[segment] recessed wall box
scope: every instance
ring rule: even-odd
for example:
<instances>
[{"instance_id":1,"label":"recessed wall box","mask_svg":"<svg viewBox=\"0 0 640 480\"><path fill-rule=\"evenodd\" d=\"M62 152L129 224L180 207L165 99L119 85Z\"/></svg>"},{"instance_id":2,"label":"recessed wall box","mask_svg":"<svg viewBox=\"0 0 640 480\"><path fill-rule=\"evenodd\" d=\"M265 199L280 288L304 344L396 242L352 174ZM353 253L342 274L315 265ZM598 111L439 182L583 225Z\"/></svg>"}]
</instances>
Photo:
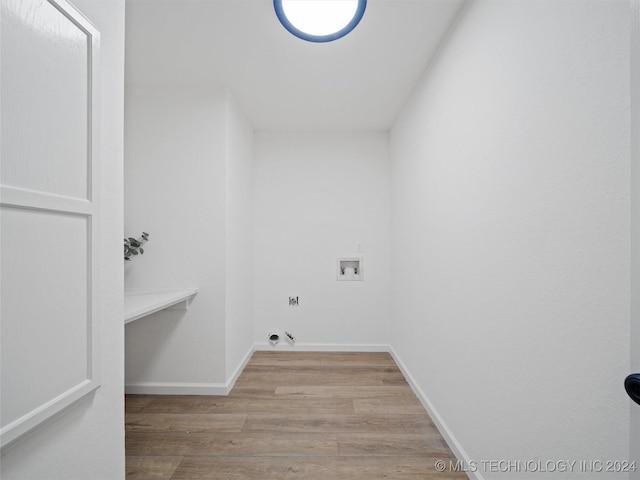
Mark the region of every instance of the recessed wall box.
<instances>
[{"instance_id":1,"label":"recessed wall box","mask_svg":"<svg viewBox=\"0 0 640 480\"><path fill-rule=\"evenodd\" d=\"M363 261L362 257L351 257L349 258L339 258L337 261L337 281L363 281Z\"/></svg>"}]
</instances>

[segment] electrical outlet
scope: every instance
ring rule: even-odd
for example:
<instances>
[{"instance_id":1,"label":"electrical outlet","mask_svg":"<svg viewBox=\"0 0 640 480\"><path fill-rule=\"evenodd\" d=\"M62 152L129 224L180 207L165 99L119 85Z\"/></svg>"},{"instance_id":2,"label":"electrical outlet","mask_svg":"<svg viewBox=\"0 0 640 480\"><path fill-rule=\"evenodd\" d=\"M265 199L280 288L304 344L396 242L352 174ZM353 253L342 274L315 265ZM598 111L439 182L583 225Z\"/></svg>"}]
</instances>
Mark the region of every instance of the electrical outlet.
<instances>
[{"instance_id":1,"label":"electrical outlet","mask_svg":"<svg viewBox=\"0 0 640 480\"><path fill-rule=\"evenodd\" d=\"M289 306L298 306L299 304L299 299L297 296L295 297L290 296L289 299Z\"/></svg>"}]
</instances>

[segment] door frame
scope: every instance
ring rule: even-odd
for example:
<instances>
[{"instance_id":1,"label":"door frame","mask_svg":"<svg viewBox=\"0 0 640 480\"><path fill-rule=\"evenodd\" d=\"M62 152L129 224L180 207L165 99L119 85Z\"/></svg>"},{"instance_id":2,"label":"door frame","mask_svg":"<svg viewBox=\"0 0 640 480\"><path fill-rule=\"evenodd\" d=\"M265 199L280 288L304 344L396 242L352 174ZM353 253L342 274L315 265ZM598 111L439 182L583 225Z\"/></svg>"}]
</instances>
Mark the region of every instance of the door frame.
<instances>
[{"instance_id":1,"label":"door frame","mask_svg":"<svg viewBox=\"0 0 640 480\"><path fill-rule=\"evenodd\" d=\"M631 262L630 295L630 363L631 371L627 373L640 372L640 0L630 0L631 21L630 28L630 99L631 107L630 111L631 121L630 139L631 143L630 160L630 179L631 247L630 258ZM640 406L633 404L630 400L630 429L629 460L636 462L636 471L630 475L630 479L640 480Z\"/></svg>"}]
</instances>

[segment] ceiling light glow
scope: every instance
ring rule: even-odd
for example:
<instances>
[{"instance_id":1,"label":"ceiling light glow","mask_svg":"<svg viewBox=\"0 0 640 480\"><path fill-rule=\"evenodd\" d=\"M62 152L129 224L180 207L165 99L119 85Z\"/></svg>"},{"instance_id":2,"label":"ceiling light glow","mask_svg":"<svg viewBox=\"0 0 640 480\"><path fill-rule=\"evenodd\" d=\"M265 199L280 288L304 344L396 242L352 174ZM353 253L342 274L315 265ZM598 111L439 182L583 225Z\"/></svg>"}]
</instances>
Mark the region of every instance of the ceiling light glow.
<instances>
[{"instance_id":1,"label":"ceiling light glow","mask_svg":"<svg viewBox=\"0 0 640 480\"><path fill-rule=\"evenodd\" d=\"M274 8L279 19L285 28L298 37L313 42L327 42L343 37L356 27L364 14L366 6L366 0L274 0Z\"/></svg>"},{"instance_id":2,"label":"ceiling light glow","mask_svg":"<svg viewBox=\"0 0 640 480\"><path fill-rule=\"evenodd\" d=\"M282 4L283 10L286 16L292 24L302 31L311 35L315 35L320 36L333 34L341 30L346 27L354 16L356 12L358 4L357 0L282 0Z\"/></svg>"}]
</instances>

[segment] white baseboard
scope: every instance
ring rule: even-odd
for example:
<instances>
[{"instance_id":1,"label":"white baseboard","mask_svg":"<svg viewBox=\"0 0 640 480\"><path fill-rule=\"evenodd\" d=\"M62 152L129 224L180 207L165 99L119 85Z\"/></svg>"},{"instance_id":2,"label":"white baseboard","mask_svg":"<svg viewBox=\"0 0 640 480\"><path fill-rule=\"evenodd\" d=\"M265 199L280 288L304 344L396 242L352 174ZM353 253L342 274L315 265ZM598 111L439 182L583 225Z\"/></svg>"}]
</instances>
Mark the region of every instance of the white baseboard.
<instances>
[{"instance_id":1,"label":"white baseboard","mask_svg":"<svg viewBox=\"0 0 640 480\"><path fill-rule=\"evenodd\" d=\"M472 460L463 448L444 420L435 408L427 396L417 384L412 376L406 366L395 351L391 345L388 350L413 390L452 452L458 461L465 465L470 465ZM466 474L471 480L485 480L479 471L473 472L467 471Z\"/></svg>"},{"instance_id":2,"label":"white baseboard","mask_svg":"<svg viewBox=\"0 0 640 480\"><path fill-rule=\"evenodd\" d=\"M254 344L247 352L226 383L183 383L161 382L144 382L125 384L125 394L131 394L166 395L207 395L224 396L228 395L251 357L256 348Z\"/></svg>"},{"instance_id":3,"label":"white baseboard","mask_svg":"<svg viewBox=\"0 0 640 480\"><path fill-rule=\"evenodd\" d=\"M125 385L125 394L169 395L228 395L227 385L220 383L190 383L156 382L140 382Z\"/></svg>"},{"instance_id":4,"label":"white baseboard","mask_svg":"<svg viewBox=\"0 0 640 480\"><path fill-rule=\"evenodd\" d=\"M296 343L292 345L282 339L278 344L274 346L268 343L256 343L253 348L257 351L292 351L315 352L389 352L389 345L379 344L310 344Z\"/></svg>"},{"instance_id":5,"label":"white baseboard","mask_svg":"<svg viewBox=\"0 0 640 480\"><path fill-rule=\"evenodd\" d=\"M256 350L256 347L254 343L249 349L237 367L232 374L227 380L226 388L227 386L227 391L226 396L231 391L240 375L249 361L251 357Z\"/></svg>"}]
</instances>

